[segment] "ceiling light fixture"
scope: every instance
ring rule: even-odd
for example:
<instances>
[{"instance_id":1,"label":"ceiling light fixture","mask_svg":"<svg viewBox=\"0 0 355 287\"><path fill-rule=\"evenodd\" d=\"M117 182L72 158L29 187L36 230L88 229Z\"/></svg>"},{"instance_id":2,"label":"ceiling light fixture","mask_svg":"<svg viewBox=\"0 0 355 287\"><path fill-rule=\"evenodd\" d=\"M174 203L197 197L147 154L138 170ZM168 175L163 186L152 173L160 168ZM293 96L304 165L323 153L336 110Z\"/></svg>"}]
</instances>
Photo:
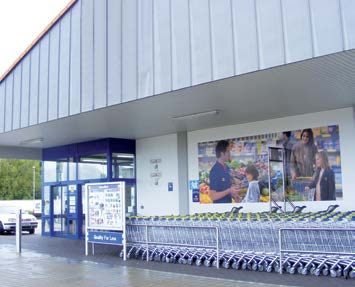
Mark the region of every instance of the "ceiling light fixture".
<instances>
[{"instance_id":1,"label":"ceiling light fixture","mask_svg":"<svg viewBox=\"0 0 355 287\"><path fill-rule=\"evenodd\" d=\"M20 145L28 145L41 143L43 142L43 138L36 138L32 139L26 140L20 142Z\"/></svg>"},{"instance_id":2,"label":"ceiling light fixture","mask_svg":"<svg viewBox=\"0 0 355 287\"><path fill-rule=\"evenodd\" d=\"M195 119L207 116L216 116L220 114L220 111L218 110L210 110L212 111L207 111L198 113L190 114L181 116L177 116L172 118L174 120L188 120Z\"/></svg>"}]
</instances>

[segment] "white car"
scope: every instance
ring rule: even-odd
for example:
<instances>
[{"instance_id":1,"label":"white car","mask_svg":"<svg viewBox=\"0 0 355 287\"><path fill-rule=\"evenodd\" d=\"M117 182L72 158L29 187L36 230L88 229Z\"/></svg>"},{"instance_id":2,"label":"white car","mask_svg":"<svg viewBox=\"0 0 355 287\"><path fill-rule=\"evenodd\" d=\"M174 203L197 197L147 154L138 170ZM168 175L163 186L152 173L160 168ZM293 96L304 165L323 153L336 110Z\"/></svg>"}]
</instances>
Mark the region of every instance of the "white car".
<instances>
[{"instance_id":1,"label":"white car","mask_svg":"<svg viewBox=\"0 0 355 287\"><path fill-rule=\"evenodd\" d=\"M5 232L15 232L16 228L16 216L18 209L18 208L10 206L0 206L0 234L3 234ZM34 234L36 228L37 228L38 224L37 220L33 215L23 212L22 215L22 230L25 231L29 231L30 234Z\"/></svg>"}]
</instances>

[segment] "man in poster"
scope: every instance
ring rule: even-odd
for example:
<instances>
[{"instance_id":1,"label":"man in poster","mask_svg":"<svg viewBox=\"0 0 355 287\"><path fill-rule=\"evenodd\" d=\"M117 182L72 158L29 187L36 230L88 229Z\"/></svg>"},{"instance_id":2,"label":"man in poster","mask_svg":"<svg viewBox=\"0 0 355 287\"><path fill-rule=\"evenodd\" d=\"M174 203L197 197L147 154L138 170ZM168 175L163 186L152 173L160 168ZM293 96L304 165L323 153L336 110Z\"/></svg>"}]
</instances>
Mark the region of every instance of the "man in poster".
<instances>
[{"instance_id":1,"label":"man in poster","mask_svg":"<svg viewBox=\"0 0 355 287\"><path fill-rule=\"evenodd\" d=\"M228 141L222 140L217 143L215 150L217 159L209 174L210 186L210 197L213 203L232 203L232 197L238 197L238 189L231 184L230 170L226 163L226 162L230 162L230 146Z\"/></svg>"}]
</instances>

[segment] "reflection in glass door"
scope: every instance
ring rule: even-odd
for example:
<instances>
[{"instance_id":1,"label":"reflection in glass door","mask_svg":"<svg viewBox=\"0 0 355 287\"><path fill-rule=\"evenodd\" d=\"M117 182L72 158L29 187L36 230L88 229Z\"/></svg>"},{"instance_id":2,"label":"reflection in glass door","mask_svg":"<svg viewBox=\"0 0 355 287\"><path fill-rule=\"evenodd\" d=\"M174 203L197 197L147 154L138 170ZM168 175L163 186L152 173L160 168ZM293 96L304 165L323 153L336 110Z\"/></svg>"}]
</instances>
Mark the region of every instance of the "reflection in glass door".
<instances>
[{"instance_id":1,"label":"reflection in glass door","mask_svg":"<svg viewBox=\"0 0 355 287\"><path fill-rule=\"evenodd\" d=\"M54 234L61 235L67 235L68 233L68 191L67 186L54 186L52 187L53 209L53 230Z\"/></svg>"}]
</instances>

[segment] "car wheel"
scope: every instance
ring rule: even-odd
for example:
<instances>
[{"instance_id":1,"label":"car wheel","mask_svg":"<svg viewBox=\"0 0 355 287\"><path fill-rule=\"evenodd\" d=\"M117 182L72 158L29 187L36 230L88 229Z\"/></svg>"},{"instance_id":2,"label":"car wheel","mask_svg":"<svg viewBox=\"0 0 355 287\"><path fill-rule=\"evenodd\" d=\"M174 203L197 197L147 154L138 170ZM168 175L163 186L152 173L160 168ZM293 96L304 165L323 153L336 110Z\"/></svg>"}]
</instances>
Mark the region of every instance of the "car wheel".
<instances>
[{"instance_id":1,"label":"car wheel","mask_svg":"<svg viewBox=\"0 0 355 287\"><path fill-rule=\"evenodd\" d=\"M30 234L34 234L35 233L35 229L30 229L29 232Z\"/></svg>"},{"instance_id":2,"label":"car wheel","mask_svg":"<svg viewBox=\"0 0 355 287\"><path fill-rule=\"evenodd\" d=\"M2 222L0 220L0 233L1 235L4 234L4 231Z\"/></svg>"}]
</instances>

